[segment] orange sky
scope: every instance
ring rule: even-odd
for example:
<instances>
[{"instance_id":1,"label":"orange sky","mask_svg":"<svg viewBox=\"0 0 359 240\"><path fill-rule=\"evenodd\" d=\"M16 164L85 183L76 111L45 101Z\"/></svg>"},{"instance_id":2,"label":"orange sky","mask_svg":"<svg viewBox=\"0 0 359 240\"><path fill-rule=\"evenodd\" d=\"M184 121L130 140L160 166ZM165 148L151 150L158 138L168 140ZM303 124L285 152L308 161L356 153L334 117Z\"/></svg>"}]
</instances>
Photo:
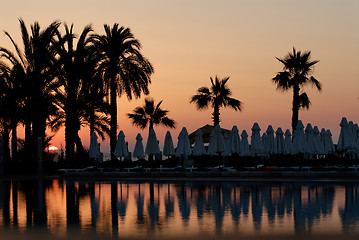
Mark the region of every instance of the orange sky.
<instances>
[{"instance_id":1,"label":"orange sky","mask_svg":"<svg viewBox=\"0 0 359 240\"><path fill-rule=\"evenodd\" d=\"M20 31L17 18L22 17L28 25L37 19L43 27L56 19L75 24L75 32L79 33L85 25L92 23L96 33L103 33L102 25L106 23L111 25L115 22L130 28L143 45L143 53L151 62L155 69L150 88L151 95L156 101L164 100L162 106L170 111L169 116L176 120L177 128L171 131L174 140L184 125L189 133L211 121L211 110L197 111L195 106L188 101L200 86L209 86L209 77L217 75L221 77L230 76L229 85L233 92L233 96L245 104L242 112L227 110L221 110L221 127L231 128L235 123L241 132L244 128L248 133L254 122L258 122L262 129L266 129L269 123L274 127L290 128L291 116L291 92L283 93L276 91L270 80L283 67L276 61L275 56L284 57L293 46L300 50L311 50L313 58L320 60L315 69L314 75L323 85L323 92L319 93L310 87L306 88L312 103L310 111L300 111L300 118L305 123L310 122L320 128L330 128L336 143L339 133L339 123L342 116L346 116L350 120L358 123L359 71L359 34L357 30L359 1L355 0L276 0L172 1L159 0L141 1L87 0L52 2L54 1L34 0L30 2L26 1L6 3L6 10L0 14L0 29L8 31L14 37L16 42L20 42ZM131 126L125 115L138 105L142 105L143 99L128 102L124 95L118 102L119 129L124 131L131 150L135 142L135 136L139 131L146 140L147 132ZM62 130L55 136L53 144L64 148L64 134ZM162 147L166 129L159 127L155 128ZM89 133L87 128L80 132L86 148L89 144ZM9 42L2 33L0 39L0 46L10 47ZM104 153L108 151L108 140L102 144Z\"/></svg>"}]
</instances>

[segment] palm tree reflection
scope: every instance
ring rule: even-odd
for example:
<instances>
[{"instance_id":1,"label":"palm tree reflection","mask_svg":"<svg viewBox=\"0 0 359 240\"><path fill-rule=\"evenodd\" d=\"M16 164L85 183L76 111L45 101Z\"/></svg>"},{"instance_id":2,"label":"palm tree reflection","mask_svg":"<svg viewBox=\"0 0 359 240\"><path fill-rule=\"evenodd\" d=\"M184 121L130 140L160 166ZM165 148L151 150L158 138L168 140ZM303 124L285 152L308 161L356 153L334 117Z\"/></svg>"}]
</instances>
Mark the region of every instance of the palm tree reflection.
<instances>
[{"instance_id":1,"label":"palm tree reflection","mask_svg":"<svg viewBox=\"0 0 359 240\"><path fill-rule=\"evenodd\" d=\"M171 187L170 184L167 184L167 196L165 200L166 217L167 218L169 218L173 216L174 208L174 199L171 195L171 189L170 191Z\"/></svg>"},{"instance_id":2,"label":"palm tree reflection","mask_svg":"<svg viewBox=\"0 0 359 240\"><path fill-rule=\"evenodd\" d=\"M52 193L60 194L66 205L59 202L56 206L65 206L64 215L66 222L56 219L56 223L63 224L68 233L73 230L81 234L89 231L96 234L106 233L109 229L115 239L121 235L130 229L139 233L154 236L158 233L162 234L174 224L177 228L191 231L196 224L210 234L220 236L230 230L239 235L243 230L250 231L250 226L254 227L253 234L262 233L268 234L267 226L271 229L278 227L278 222L286 222L289 232L293 226L293 234L299 236L311 234L313 230L324 219L333 219L333 209L337 189L342 189L345 194L345 205L339 208L339 214L344 232L351 233L358 231L359 213L359 186L351 184L340 186L324 184L280 183L239 183L235 182L197 183L157 184L153 182L147 183L125 183L116 182L96 184L90 181L80 181L66 180L66 191L60 180L58 185L50 183L52 188L59 188L59 192L53 189L49 192L48 182L40 180L28 181L11 181L1 180L0 185L0 228L23 229L40 229L45 230L53 228L52 224L54 219L57 215L51 212L53 208L48 203ZM192 203L196 209L196 215L191 214ZM339 190L338 198L342 197ZM110 225L110 229L105 228Z\"/></svg>"},{"instance_id":3,"label":"palm tree reflection","mask_svg":"<svg viewBox=\"0 0 359 240\"><path fill-rule=\"evenodd\" d=\"M112 182L111 185L111 208L112 226L112 231L113 237L119 236L118 235L118 199L117 201L118 193L118 186L117 182Z\"/></svg>"}]
</instances>

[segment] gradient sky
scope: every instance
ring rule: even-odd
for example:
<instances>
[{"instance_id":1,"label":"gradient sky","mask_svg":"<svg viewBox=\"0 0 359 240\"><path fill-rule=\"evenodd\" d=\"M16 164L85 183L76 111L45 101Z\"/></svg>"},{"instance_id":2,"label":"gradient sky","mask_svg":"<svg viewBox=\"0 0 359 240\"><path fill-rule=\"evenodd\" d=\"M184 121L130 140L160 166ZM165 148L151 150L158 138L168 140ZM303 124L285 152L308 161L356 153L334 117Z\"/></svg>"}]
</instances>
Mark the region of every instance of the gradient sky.
<instances>
[{"instance_id":1,"label":"gradient sky","mask_svg":"<svg viewBox=\"0 0 359 240\"><path fill-rule=\"evenodd\" d=\"M141 42L143 47L142 52L151 62L155 69L149 95L157 101L164 100L162 107L171 111L168 115L177 121L177 128L171 132L175 142L180 130L185 125L189 133L204 125L211 122L211 110L197 111L195 105L189 103L190 98L200 86L210 86L209 77L217 75L221 77L230 76L228 84L232 90L233 96L244 103L243 111L221 110L221 126L229 129L236 124L241 132L244 128L249 133L254 122L258 122L263 131L270 124L274 127L290 128L292 92L278 92L270 79L283 67L274 57L284 57L294 47L298 50L312 50L312 60L317 59L321 61L315 67L314 75L323 85L323 90L320 94L309 86L305 88L312 103L310 111L300 111L300 119L305 123L331 129L335 143L339 134L339 123L343 115L349 120L359 123L359 70L359 33L358 29L359 17L359 0L204 0L200 1L192 0L173 1L159 0L137 1L101 0L51 1L40 0L24 1L7 1L0 14L0 30L6 30L14 37L16 42L20 42L20 32L18 18L23 18L28 26L36 20L44 27L56 19L70 24L75 23L75 32L80 33L85 25L91 24L97 33L103 33L103 23L111 25L116 22L131 29L134 34ZM142 105L143 99L129 102L124 95L118 102L118 121L119 129L124 131L131 150L135 142L135 136L139 131L146 140L148 133L132 126L125 115L138 105ZM53 144L65 147L63 129L55 136ZM162 148L166 128L156 127L156 132ZM80 133L86 148L89 144L89 130L84 128ZM0 34L0 46L10 47L10 45L4 34ZM105 153L109 149L107 139L102 145L102 149Z\"/></svg>"}]
</instances>

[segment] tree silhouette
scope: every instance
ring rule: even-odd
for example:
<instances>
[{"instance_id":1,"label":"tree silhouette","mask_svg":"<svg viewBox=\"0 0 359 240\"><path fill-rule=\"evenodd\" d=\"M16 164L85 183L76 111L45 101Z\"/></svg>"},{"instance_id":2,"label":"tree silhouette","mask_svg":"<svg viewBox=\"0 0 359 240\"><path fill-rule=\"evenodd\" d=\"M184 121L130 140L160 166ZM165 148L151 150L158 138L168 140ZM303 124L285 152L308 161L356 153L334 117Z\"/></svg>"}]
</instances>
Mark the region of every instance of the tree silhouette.
<instances>
[{"instance_id":1,"label":"tree silhouette","mask_svg":"<svg viewBox=\"0 0 359 240\"><path fill-rule=\"evenodd\" d=\"M231 97L231 91L226 84L228 83L229 77L226 77L220 80L216 75L215 79L210 78L211 84L210 88L206 87L202 87L197 90L197 94L192 97L190 103L195 103L198 110L206 109L210 106L214 109L212 115L214 126L218 125L220 121L220 107L230 107L237 111L242 111L242 102L238 100Z\"/></svg>"},{"instance_id":2,"label":"tree silhouette","mask_svg":"<svg viewBox=\"0 0 359 240\"><path fill-rule=\"evenodd\" d=\"M96 67L98 60L93 53L93 49L92 44L89 40L90 34L92 30L90 26L86 26L78 38L77 42L75 42L76 36L73 32L73 25L69 26L64 23L65 33L63 36L58 30L57 35L57 40L54 44L57 54L56 60L54 65L55 73L60 84L63 88L56 89L56 104L62 111L52 119L51 124L52 130L56 131L65 123L66 158L69 162L74 159L74 147L76 142L78 152L83 152L83 147L80 139L78 133L82 125L87 123L89 111L97 112L88 108L89 102L100 101L104 101L103 95L99 100L92 92L93 85L98 84L102 85L102 79L95 77L96 73ZM104 123L100 121L101 122L93 125L101 125L103 129L108 129L108 121ZM93 121L97 120L95 112ZM101 130L100 134L104 139L104 135ZM94 127L90 130L100 130Z\"/></svg>"},{"instance_id":3,"label":"tree silhouette","mask_svg":"<svg viewBox=\"0 0 359 240\"><path fill-rule=\"evenodd\" d=\"M148 94L148 86L150 82L150 77L154 70L150 63L140 52L141 46L139 42L134 36L129 28L121 27L116 23L115 23L112 28L108 25L104 24L105 35L94 34L92 37L97 53L100 58L100 62L97 70L102 73L104 79L106 79L106 85L109 90L110 100L110 113L111 117L110 130L110 137L111 159L116 159L114 153L117 137L117 96L126 95L130 101L134 95L137 98L141 96L141 93Z\"/></svg>"},{"instance_id":4,"label":"tree silhouette","mask_svg":"<svg viewBox=\"0 0 359 240\"><path fill-rule=\"evenodd\" d=\"M11 110L12 95L12 90L11 83L13 79L11 77L11 70L7 64L1 61L0 62L0 125L0 133L3 140L3 156L7 162L10 156L9 142L10 138L11 114Z\"/></svg>"},{"instance_id":5,"label":"tree silhouette","mask_svg":"<svg viewBox=\"0 0 359 240\"><path fill-rule=\"evenodd\" d=\"M15 54L11 51L4 48L0 48L0 55L12 64L12 68L17 68L16 73L21 75L21 85L24 90L23 103L24 107L23 116L23 121L25 125L25 147L28 157L32 157L31 149L35 147L31 144L35 144L37 137L43 137L44 140L47 121L51 115L56 114L57 109L54 105L54 90L59 87L54 80L54 76L51 70L51 65L53 64L56 54L53 48L52 44L54 40L54 36L60 23L55 21L43 30L41 30L39 23L36 22L30 26L31 32L29 33L23 20L19 19L22 38L23 52L18 46L8 32L4 34L9 38L15 49Z\"/></svg>"},{"instance_id":6,"label":"tree silhouette","mask_svg":"<svg viewBox=\"0 0 359 240\"><path fill-rule=\"evenodd\" d=\"M166 127L175 128L175 121L167 116L167 115L169 111L167 110L161 109L160 105L161 105L163 101L160 101L156 106L153 99L149 98L148 98L146 99L145 100L145 104L142 106L136 107L133 111L133 113L129 113L127 114L128 116L131 120L133 125L140 127L141 129L145 129L148 126L150 130L155 125L161 125L159 124L166 126Z\"/></svg>"},{"instance_id":7,"label":"tree silhouette","mask_svg":"<svg viewBox=\"0 0 359 240\"><path fill-rule=\"evenodd\" d=\"M80 129L80 118L79 114L82 106L80 92L83 80L84 72L89 71L89 68L85 65L88 54L88 41L89 34L92 30L90 26L86 26L83 30L76 44L74 40L76 37L73 32L73 24L69 27L64 23L65 33L63 36L57 30L57 42L54 44L57 54L55 67L56 75L61 86L63 86L63 91L60 89L57 90L57 106L65 113L56 116L57 124L61 122L59 117L64 117L65 127L66 158L69 162L74 159L74 150L75 140Z\"/></svg>"},{"instance_id":8,"label":"tree silhouette","mask_svg":"<svg viewBox=\"0 0 359 240\"><path fill-rule=\"evenodd\" d=\"M310 51L302 53L301 51L297 51L293 46L293 51L283 58L283 59L276 57L277 60L284 65L282 72L278 72L276 76L271 80L276 84L277 88L284 91L288 91L289 89L293 89L292 116L292 131L293 133L298 122L299 116L299 110L302 108L309 109L310 104L310 100L305 92L301 92L301 89L304 85L311 84L319 91L321 91L322 87L320 82L310 74L313 72L314 65L320 61L318 60L310 61L311 53Z\"/></svg>"}]
</instances>

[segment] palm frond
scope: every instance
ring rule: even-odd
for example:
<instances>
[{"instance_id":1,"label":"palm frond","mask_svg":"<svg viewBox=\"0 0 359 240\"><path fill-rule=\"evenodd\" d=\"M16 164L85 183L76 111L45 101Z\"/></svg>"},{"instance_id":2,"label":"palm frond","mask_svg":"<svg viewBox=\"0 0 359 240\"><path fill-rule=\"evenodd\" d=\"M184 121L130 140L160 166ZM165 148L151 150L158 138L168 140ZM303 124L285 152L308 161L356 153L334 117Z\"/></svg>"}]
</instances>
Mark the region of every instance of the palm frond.
<instances>
[{"instance_id":1,"label":"palm frond","mask_svg":"<svg viewBox=\"0 0 359 240\"><path fill-rule=\"evenodd\" d=\"M317 79L312 76L309 78L309 79L312 84L316 87L318 91L321 91L322 89L322 85Z\"/></svg>"},{"instance_id":2,"label":"palm frond","mask_svg":"<svg viewBox=\"0 0 359 240\"><path fill-rule=\"evenodd\" d=\"M278 72L276 76L272 78L272 81L276 84L277 88L278 89L285 90L283 91L290 89L292 87L290 79L291 74L289 72L285 71L283 72Z\"/></svg>"},{"instance_id":3,"label":"palm frond","mask_svg":"<svg viewBox=\"0 0 359 240\"><path fill-rule=\"evenodd\" d=\"M305 109L309 109L311 103L306 93L303 93L299 95L299 103L300 107Z\"/></svg>"}]
</instances>

